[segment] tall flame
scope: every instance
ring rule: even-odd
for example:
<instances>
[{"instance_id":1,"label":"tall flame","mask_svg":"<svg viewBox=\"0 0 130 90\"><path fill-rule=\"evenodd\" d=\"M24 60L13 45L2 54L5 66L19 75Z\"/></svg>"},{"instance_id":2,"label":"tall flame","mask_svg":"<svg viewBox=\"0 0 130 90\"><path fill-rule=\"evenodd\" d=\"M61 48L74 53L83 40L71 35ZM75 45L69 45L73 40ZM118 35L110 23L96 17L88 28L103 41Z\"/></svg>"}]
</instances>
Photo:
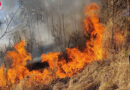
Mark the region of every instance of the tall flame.
<instances>
[{"instance_id":1,"label":"tall flame","mask_svg":"<svg viewBox=\"0 0 130 90\"><path fill-rule=\"evenodd\" d=\"M12 51L7 52L6 59L12 60L12 64L10 69L6 70L7 73L4 73L5 69L5 68L3 65L0 69L0 87L4 86L8 84L7 82L9 82L12 84L16 84L20 82L22 80L27 77L29 77L25 83L25 85L29 85L29 83L34 81L36 82L47 83L55 79L56 78L61 78L70 77L82 70L87 64L91 62L96 60L100 60L103 58L103 54L102 43L104 30L105 30L103 25L101 23L100 25L98 14L97 12L99 12L99 8L95 3L89 6L88 6L85 12L85 17L84 21L85 33L86 31L89 35L90 33L90 40L86 42L86 48L82 51L81 51L77 48L67 48L65 53L59 52L46 54L42 54L41 59L42 57L42 62L48 62L49 66L49 67L41 71L37 70L29 71L26 66L27 59L28 60L32 60L31 56L25 49L25 42L24 40L14 46L14 50Z\"/></svg>"},{"instance_id":2,"label":"tall flame","mask_svg":"<svg viewBox=\"0 0 130 90\"><path fill-rule=\"evenodd\" d=\"M21 80L28 74L29 70L25 67L26 63L27 60L31 60L31 55L28 53L26 51L24 47L25 46L25 42L23 39L22 41L14 46L14 49L16 50L7 52L6 58L9 59L13 60L12 61L12 65L10 69L8 69L7 76L8 76L8 80L12 82L10 83L15 83L16 80Z\"/></svg>"}]
</instances>

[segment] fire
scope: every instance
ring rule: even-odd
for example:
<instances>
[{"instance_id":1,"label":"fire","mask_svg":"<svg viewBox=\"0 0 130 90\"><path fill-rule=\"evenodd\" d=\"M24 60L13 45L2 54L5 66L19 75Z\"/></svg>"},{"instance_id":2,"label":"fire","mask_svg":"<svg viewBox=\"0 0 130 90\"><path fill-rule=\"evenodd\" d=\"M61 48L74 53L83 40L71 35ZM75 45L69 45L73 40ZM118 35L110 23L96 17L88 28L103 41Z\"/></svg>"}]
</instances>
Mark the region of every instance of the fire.
<instances>
[{"instance_id":1,"label":"fire","mask_svg":"<svg viewBox=\"0 0 130 90\"><path fill-rule=\"evenodd\" d=\"M43 71L37 70L29 71L26 65L27 60L32 60L32 58L30 54L25 50L25 41L23 40L19 43L14 46L14 50L12 51L8 51L5 58L12 61L11 67L5 71L6 68L3 65L0 69L0 87L3 87L9 83L12 84L17 84L24 79L28 79L25 81L25 85L30 85L30 83L38 82L44 84L49 82L57 78L61 78L70 77L74 75L80 71L89 63L96 60L102 60L103 56L103 48L102 43L103 39L104 27L99 21L98 12L99 12L99 8L95 3L89 6L88 6L85 12L85 17L84 22L85 32L86 32L90 34L90 40L86 42L86 48L82 51L81 51L77 48L67 48L65 53L59 52L46 54L42 54L41 59L42 57L42 62L48 62L49 66L48 68L41 70Z\"/></svg>"},{"instance_id":2,"label":"fire","mask_svg":"<svg viewBox=\"0 0 130 90\"><path fill-rule=\"evenodd\" d=\"M8 80L12 83L15 83L16 80L21 80L28 74L29 70L25 67L26 63L27 60L31 60L31 55L28 53L26 51L24 47L25 45L25 41L21 41L21 42L15 45L14 48L16 50L7 52L6 58L12 60L12 65L10 69L8 69L7 76L8 76Z\"/></svg>"},{"instance_id":3,"label":"fire","mask_svg":"<svg viewBox=\"0 0 130 90\"><path fill-rule=\"evenodd\" d=\"M4 72L4 68L5 70L4 66L1 66L0 71L0 87L7 85L6 84L6 78Z\"/></svg>"}]
</instances>

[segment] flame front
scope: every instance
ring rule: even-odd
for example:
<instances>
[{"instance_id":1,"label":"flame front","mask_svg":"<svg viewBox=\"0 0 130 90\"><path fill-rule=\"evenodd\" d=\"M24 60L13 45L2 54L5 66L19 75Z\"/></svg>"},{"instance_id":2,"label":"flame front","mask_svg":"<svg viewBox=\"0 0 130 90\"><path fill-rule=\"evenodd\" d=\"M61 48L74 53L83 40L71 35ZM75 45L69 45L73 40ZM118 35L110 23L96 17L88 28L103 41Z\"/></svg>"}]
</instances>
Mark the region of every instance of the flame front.
<instances>
[{"instance_id":1,"label":"flame front","mask_svg":"<svg viewBox=\"0 0 130 90\"><path fill-rule=\"evenodd\" d=\"M42 70L42 72L38 70L29 71L26 66L27 59L28 60L32 60L31 56L25 49L25 42L24 40L14 46L14 48L15 50L7 52L6 59L11 60L12 60L12 64L10 68L9 69L5 69L5 68L3 65L0 69L0 87L3 87L9 83L13 84L17 84L22 80L28 77L28 78L25 83L25 85L30 85L30 83L35 82L39 82L43 84L47 83L57 78L61 78L70 77L82 70L87 64L93 61L98 60L102 60L103 56L103 45L102 47L103 36L104 30L105 30L103 25L99 23L99 18L98 16L99 8L95 3L89 6L88 6L85 12L84 26L85 30L89 35L90 33L90 40L86 42L86 48L82 51L81 51L77 48L67 48L65 53L67 57L63 56L65 54L61 52L59 52L46 54L42 54L41 59L42 57L42 62L48 62L49 66L47 69Z\"/></svg>"}]
</instances>

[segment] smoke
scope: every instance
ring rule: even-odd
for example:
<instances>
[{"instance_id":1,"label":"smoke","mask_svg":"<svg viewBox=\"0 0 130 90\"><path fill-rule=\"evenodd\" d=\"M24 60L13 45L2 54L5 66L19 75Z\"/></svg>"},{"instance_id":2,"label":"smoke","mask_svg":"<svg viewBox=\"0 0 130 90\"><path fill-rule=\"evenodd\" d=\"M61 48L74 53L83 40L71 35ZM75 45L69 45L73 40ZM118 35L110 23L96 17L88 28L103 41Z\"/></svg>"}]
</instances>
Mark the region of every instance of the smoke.
<instances>
[{"instance_id":1,"label":"smoke","mask_svg":"<svg viewBox=\"0 0 130 90\"><path fill-rule=\"evenodd\" d=\"M27 1L23 1L24 8L25 7L29 9L37 9L41 8L45 10L46 8L49 12L53 13L57 13L58 12L64 14L70 14L68 13L72 14L70 13L80 10L82 7L83 9L84 4L91 2L88 0L25 0Z\"/></svg>"},{"instance_id":2,"label":"smoke","mask_svg":"<svg viewBox=\"0 0 130 90\"><path fill-rule=\"evenodd\" d=\"M2 0L3 4L3 8L6 13L10 13L13 12L15 8L16 8L18 4L18 0Z\"/></svg>"},{"instance_id":3,"label":"smoke","mask_svg":"<svg viewBox=\"0 0 130 90\"><path fill-rule=\"evenodd\" d=\"M77 25L77 27L81 25L81 20L83 16L83 11L84 5L93 1L87 0L4 0L4 12L7 13L8 16L10 16L10 14L15 12L18 8L20 4L24 7L23 8L19 10L19 11L15 17L14 20L16 22L11 22L14 23L10 25L13 27L17 27L12 29L15 31L19 29L19 26L29 27L28 30L30 30L35 34L33 34L38 43L42 43L45 45L49 45L55 43L55 37L53 37L51 31L51 26L47 24L49 23L50 24L53 16L55 23L55 25L59 24L60 18L63 17L64 17L65 30L64 32L68 34L64 36L69 38L70 33L74 32L75 28L76 28L75 25Z\"/></svg>"}]
</instances>

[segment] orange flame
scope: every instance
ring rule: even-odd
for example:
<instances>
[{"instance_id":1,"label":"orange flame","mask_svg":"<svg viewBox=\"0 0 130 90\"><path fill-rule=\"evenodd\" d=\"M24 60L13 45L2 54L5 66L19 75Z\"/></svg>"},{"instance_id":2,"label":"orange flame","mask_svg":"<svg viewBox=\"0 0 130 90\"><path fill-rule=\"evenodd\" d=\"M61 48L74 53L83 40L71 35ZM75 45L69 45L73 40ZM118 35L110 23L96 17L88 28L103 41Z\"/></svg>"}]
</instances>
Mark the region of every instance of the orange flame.
<instances>
[{"instance_id":1,"label":"orange flame","mask_svg":"<svg viewBox=\"0 0 130 90\"><path fill-rule=\"evenodd\" d=\"M75 48L70 48L72 49L67 48L66 51L67 54L69 59L70 59L69 62L66 62L69 60L67 60L64 58L59 59L58 56L62 53L50 53L47 55L43 54L42 57L42 61L47 61L49 63L50 69L54 70L57 69L56 72L56 76L60 77L58 78L70 77L81 70L84 66L90 62L94 61L95 60L101 60L103 57L102 43L104 30L104 26L101 24L99 22L98 13L97 15L96 10L97 12L99 7L95 4L93 4L87 8L85 22L84 20L85 25L85 29L86 31L91 33L90 40L86 42L86 46L85 50L81 52L79 49Z\"/></svg>"},{"instance_id":2,"label":"orange flame","mask_svg":"<svg viewBox=\"0 0 130 90\"><path fill-rule=\"evenodd\" d=\"M3 69L5 69L3 65L2 65L0 69L0 87L2 87L6 85L6 78L4 72L5 70Z\"/></svg>"},{"instance_id":3,"label":"orange flame","mask_svg":"<svg viewBox=\"0 0 130 90\"><path fill-rule=\"evenodd\" d=\"M33 81L38 82L44 83L44 84L53 80L56 78L61 78L70 77L82 70L87 64L91 62L96 60L100 60L103 58L103 54L102 43L104 30L105 30L103 25L99 23L99 19L97 11L99 12L99 7L95 4L93 4L89 6L85 12L85 18L84 23L85 31L90 34L90 40L86 42L86 48L82 51L81 51L77 48L67 48L66 51L66 56L64 56L64 53L60 52L46 54L42 54L41 59L42 57L42 62L48 62L49 66L47 69L45 69L41 72L37 70L29 71L26 66L26 61L28 60L32 60L31 55L25 51L25 41L22 41L14 46L14 48L15 50L7 52L6 58L12 60L12 67L7 70L7 80L5 79L4 68L5 67L1 67L0 70L0 87L3 86L5 86L6 82L7 81L11 83L12 84L17 83L27 77L29 77L25 83L27 84L25 85L29 85L30 81L32 83Z\"/></svg>"},{"instance_id":4,"label":"orange flame","mask_svg":"<svg viewBox=\"0 0 130 90\"><path fill-rule=\"evenodd\" d=\"M12 60L13 64L12 62L12 67L10 69L9 68L7 73L8 79L11 83L15 83L15 81L20 80L21 80L28 74L29 70L25 67L26 63L27 60L31 60L31 55L28 53L26 51L24 47L25 46L25 42L23 39L22 41L14 46L14 49L16 50L7 52L6 58Z\"/></svg>"}]
</instances>

